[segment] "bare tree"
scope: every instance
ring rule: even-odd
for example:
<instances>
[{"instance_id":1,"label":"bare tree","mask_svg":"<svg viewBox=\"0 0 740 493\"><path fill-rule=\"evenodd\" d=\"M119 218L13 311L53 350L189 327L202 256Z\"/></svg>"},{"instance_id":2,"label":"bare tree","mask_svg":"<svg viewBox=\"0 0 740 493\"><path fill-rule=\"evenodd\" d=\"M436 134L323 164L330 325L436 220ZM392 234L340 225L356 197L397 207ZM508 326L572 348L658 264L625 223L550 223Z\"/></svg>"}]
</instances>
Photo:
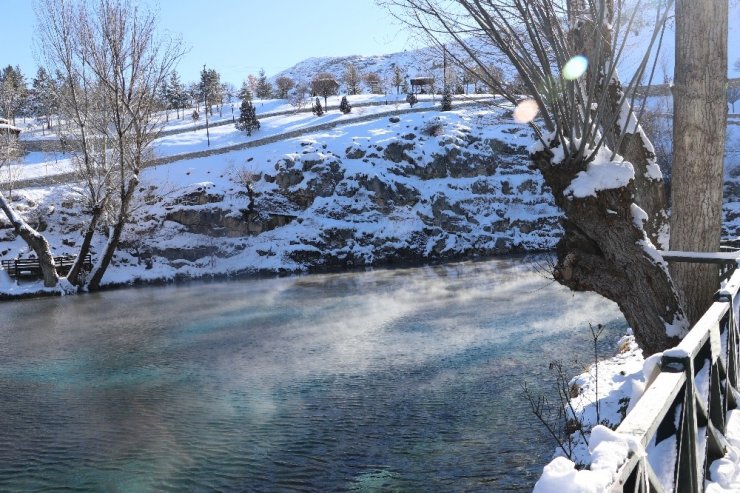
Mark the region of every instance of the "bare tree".
<instances>
[{"instance_id":1,"label":"bare tree","mask_svg":"<svg viewBox=\"0 0 740 493\"><path fill-rule=\"evenodd\" d=\"M37 5L40 51L49 65L59 71L65 79L61 92L60 112L69 123L68 131L81 184L80 191L85 201L85 209L90 211L90 217L77 260L68 277L71 283L95 290L99 288L102 278L113 257L130 214L130 206L138 185L141 168L161 127L161 122L157 116L157 92L183 52L178 41L158 38L156 31L156 16L136 6L129 0L98 0L93 4L81 1L43 0ZM81 266L89 250L98 225L107 226L108 234L104 249L88 278L83 280L80 274Z\"/></svg>"},{"instance_id":2,"label":"bare tree","mask_svg":"<svg viewBox=\"0 0 740 493\"><path fill-rule=\"evenodd\" d=\"M282 99L286 99L288 96L288 92L295 87L295 82L290 77L284 76L280 76L275 80L275 84L277 89L277 94L278 98Z\"/></svg>"},{"instance_id":3,"label":"bare tree","mask_svg":"<svg viewBox=\"0 0 740 493\"><path fill-rule=\"evenodd\" d=\"M338 88L339 86L331 73L323 72L316 75L312 80L311 87L313 94L324 98L324 107L327 107L327 101L329 96L338 94Z\"/></svg>"},{"instance_id":4,"label":"bare tree","mask_svg":"<svg viewBox=\"0 0 740 493\"><path fill-rule=\"evenodd\" d=\"M672 250L714 252L719 250L721 234L724 148L727 111L726 95L728 12L728 2L709 0L676 0L676 65L673 92L674 123L673 130L672 208L670 245ZM713 294L719 286L717 266L679 263L672 266L672 276L684 297L690 322L696 322L713 301Z\"/></svg>"},{"instance_id":5,"label":"bare tree","mask_svg":"<svg viewBox=\"0 0 740 493\"><path fill-rule=\"evenodd\" d=\"M397 95L400 94L400 88L404 81L404 75L403 71L399 65L395 65L393 71L392 79L391 80L391 84L396 87Z\"/></svg>"},{"instance_id":6,"label":"bare tree","mask_svg":"<svg viewBox=\"0 0 740 493\"><path fill-rule=\"evenodd\" d=\"M732 106L732 112L735 113L735 104L740 98L740 83L732 85L729 85L727 89L727 97L728 101Z\"/></svg>"},{"instance_id":7,"label":"bare tree","mask_svg":"<svg viewBox=\"0 0 740 493\"><path fill-rule=\"evenodd\" d=\"M360 88L361 76L355 65L351 63L346 63L345 70L343 76L343 80L346 86L347 92L351 95L355 95L360 92Z\"/></svg>"},{"instance_id":8,"label":"bare tree","mask_svg":"<svg viewBox=\"0 0 740 493\"><path fill-rule=\"evenodd\" d=\"M289 99L290 104L294 107L299 111L304 107L309 104L309 97L311 93L311 89L308 83L299 80L296 84L295 89L291 95Z\"/></svg>"},{"instance_id":9,"label":"bare tree","mask_svg":"<svg viewBox=\"0 0 740 493\"><path fill-rule=\"evenodd\" d=\"M372 93L375 94L383 94L383 83L381 78L379 74L375 72L370 72L365 75L364 78L365 83L369 86Z\"/></svg>"},{"instance_id":10,"label":"bare tree","mask_svg":"<svg viewBox=\"0 0 740 493\"><path fill-rule=\"evenodd\" d=\"M680 299L665 263L655 249L667 247L667 203L661 174L649 142L638 123L641 110L635 106L637 83L654 71L656 53L669 6L658 1L655 26L636 74L623 86L615 72L635 15L629 16L612 0L454 0L380 0L400 18L429 36L440 47L453 43L461 49L449 51L450 62L460 66L470 59L486 77L486 84L515 106L522 102L521 96L490 71L494 55L507 61L516 70L530 97L520 108L533 110L527 119L538 141L530 156L535 167L541 172L563 214L563 236L558 244L553 278L574 290L595 291L618 304L646 355L672 346L690 327ZM479 46L496 48L489 52Z\"/></svg>"}]
</instances>

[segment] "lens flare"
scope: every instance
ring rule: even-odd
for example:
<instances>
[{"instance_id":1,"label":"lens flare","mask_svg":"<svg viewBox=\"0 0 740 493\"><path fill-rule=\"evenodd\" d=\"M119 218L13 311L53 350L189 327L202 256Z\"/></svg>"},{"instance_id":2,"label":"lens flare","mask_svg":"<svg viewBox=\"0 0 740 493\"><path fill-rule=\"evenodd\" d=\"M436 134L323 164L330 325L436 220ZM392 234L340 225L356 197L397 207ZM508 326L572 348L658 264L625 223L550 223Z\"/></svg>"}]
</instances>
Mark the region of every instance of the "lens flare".
<instances>
[{"instance_id":1,"label":"lens flare","mask_svg":"<svg viewBox=\"0 0 740 493\"><path fill-rule=\"evenodd\" d=\"M588 62L587 58L581 55L579 55L572 58L567 62L563 68L562 73L563 78L567 80L574 80L582 76L586 71L588 66Z\"/></svg>"},{"instance_id":2,"label":"lens flare","mask_svg":"<svg viewBox=\"0 0 740 493\"><path fill-rule=\"evenodd\" d=\"M524 124L529 123L535 119L539 111L537 103L532 99L525 99L518 104L514 110L513 116L516 123Z\"/></svg>"}]
</instances>

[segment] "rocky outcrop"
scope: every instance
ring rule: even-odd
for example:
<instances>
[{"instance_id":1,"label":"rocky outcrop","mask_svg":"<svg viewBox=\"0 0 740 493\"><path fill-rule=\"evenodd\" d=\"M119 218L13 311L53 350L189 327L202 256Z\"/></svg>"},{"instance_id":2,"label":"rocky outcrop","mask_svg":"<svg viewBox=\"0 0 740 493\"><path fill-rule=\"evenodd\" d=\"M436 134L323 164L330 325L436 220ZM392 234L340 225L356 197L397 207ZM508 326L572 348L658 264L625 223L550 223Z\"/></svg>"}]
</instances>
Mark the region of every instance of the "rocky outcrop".
<instances>
[{"instance_id":1,"label":"rocky outcrop","mask_svg":"<svg viewBox=\"0 0 740 493\"><path fill-rule=\"evenodd\" d=\"M259 191L251 210L238 206L205 183L181 196L180 205L169 209L164 219L176 223L189 233L209 238L254 238L260 246L254 248L253 254L303 268L315 268L336 265L363 265L463 257L550 249L559 235L559 213L550 203L546 188L538 175L530 169L526 151L518 142L521 138L521 127L510 126L494 137L482 135L473 129L434 117L423 126L412 128L400 119L388 122L389 137L374 139L357 138L336 152L325 144L312 140L302 141L296 152L283 155L263 173L255 175L254 189ZM269 247L262 239L269 232ZM239 253L250 248L239 246Z\"/></svg>"}]
</instances>

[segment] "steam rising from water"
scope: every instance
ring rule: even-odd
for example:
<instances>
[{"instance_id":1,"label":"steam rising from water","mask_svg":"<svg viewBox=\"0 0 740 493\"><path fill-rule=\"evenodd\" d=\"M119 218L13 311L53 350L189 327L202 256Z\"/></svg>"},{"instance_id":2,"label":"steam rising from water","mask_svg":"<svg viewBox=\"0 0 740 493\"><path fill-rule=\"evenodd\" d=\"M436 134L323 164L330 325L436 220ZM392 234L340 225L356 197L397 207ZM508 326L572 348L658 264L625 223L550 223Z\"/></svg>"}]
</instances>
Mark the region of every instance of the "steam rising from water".
<instances>
[{"instance_id":1,"label":"steam rising from water","mask_svg":"<svg viewBox=\"0 0 740 493\"><path fill-rule=\"evenodd\" d=\"M4 304L0 319L0 488L13 490L64 485L79 491L110 489L111 485L128 490L245 489L343 490L370 487L432 491L455 489L529 489L552 449L542 441L527 412L519 388L520 380L543 381L548 361L581 344L587 352L586 323L612 323L616 337L622 333L617 307L596 296L576 295L532 272L531 264L514 260L451 264L442 266L108 292L94 295Z\"/></svg>"}]
</instances>

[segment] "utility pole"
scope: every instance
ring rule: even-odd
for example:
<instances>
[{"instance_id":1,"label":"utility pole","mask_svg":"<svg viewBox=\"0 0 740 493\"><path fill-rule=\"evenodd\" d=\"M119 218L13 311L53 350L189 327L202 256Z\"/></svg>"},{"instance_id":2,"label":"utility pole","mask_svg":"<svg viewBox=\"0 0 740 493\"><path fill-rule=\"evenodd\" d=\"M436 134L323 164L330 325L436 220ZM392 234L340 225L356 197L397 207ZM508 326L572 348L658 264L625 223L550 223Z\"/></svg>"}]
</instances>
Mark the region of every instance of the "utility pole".
<instances>
[{"instance_id":1,"label":"utility pole","mask_svg":"<svg viewBox=\"0 0 740 493\"><path fill-rule=\"evenodd\" d=\"M208 120L208 114L209 110L208 105L208 77L206 69L206 65L204 63L203 68L203 75L202 79L204 95L204 106L206 122L207 146L210 147L209 125Z\"/></svg>"}]
</instances>

